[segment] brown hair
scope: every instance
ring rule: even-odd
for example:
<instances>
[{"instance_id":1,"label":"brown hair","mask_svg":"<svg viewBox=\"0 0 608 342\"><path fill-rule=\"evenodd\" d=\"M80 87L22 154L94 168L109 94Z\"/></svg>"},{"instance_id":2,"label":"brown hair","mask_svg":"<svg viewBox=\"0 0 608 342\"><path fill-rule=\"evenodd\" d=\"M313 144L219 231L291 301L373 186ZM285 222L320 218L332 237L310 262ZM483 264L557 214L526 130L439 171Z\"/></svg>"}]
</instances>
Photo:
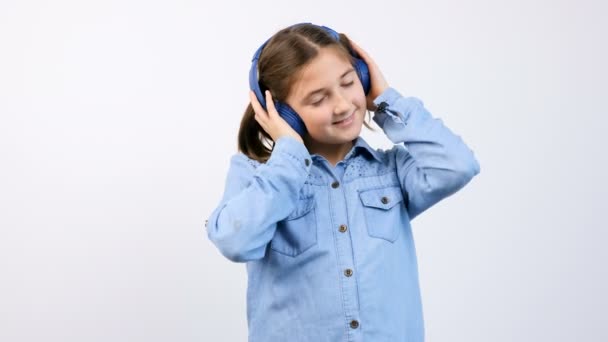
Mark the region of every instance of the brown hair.
<instances>
[{"instance_id":1,"label":"brown hair","mask_svg":"<svg viewBox=\"0 0 608 342\"><path fill-rule=\"evenodd\" d=\"M353 51L350 42L344 34L340 34L340 42L336 41L324 28L310 24L303 24L285 28L276 33L267 43L261 52L258 64L259 83L263 93L265 89L270 90L274 100L283 102L288 97L290 88L295 82L298 72L318 55L319 49L323 47L334 47L352 61L352 56L349 51ZM248 104L241 121L238 136L238 149L250 158L262 162L266 162L270 156L274 142L254 118L255 113L251 104ZM367 122L364 122L365 126L371 129Z\"/></svg>"}]
</instances>

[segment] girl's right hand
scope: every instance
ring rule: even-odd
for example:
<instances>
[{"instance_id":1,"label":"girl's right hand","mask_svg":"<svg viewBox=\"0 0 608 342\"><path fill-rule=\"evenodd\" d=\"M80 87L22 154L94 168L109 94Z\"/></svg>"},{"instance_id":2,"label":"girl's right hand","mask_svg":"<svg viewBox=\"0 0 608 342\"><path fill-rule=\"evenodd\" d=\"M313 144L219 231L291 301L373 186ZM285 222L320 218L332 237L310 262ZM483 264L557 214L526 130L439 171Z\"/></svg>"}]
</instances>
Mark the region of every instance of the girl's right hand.
<instances>
[{"instance_id":1,"label":"girl's right hand","mask_svg":"<svg viewBox=\"0 0 608 342\"><path fill-rule=\"evenodd\" d=\"M265 93L267 107L268 111L264 110L264 109L259 102L253 91L249 91L250 100L255 113L255 119L266 132L270 135L275 143L280 138L284 136L290 136L303 143L303 139L278 113L274 105L273 97L267 89Z\"/></svg>"}]
</instances>

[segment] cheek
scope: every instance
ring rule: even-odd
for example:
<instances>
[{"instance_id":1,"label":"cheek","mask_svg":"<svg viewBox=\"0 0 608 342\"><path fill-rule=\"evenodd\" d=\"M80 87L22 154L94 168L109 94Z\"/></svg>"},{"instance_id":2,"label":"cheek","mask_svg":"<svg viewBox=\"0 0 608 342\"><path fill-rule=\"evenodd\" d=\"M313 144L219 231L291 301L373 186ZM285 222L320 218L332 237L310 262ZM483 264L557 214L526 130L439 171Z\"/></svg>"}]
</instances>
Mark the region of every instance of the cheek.
<instances>
[{"instance_id":1,"label":"cheek","mask_svg":"<svg viewBox=\"0 0 608 342\"><path fill-rule=\"evenodd\" d=\"M356 104L360 106L366 106L366 97L363 89L360 83L360 81L358 87L354 87L352 95L353 100L351 101Z\"/></svg>"},{"instance_id":2,"label":"cheek","mask_svg":"<svg viewBox=\"0 0 608 342\"><path fill-rule=\"evenodd\" d=\"M366 98L364 94L362 92L361 96L357 97L356 103L358 107L363 108L361 109L366 109L367 105L366 102Z\"/></svg>"},{"instance_id":3,"label":"cheek","mask_svg":"<svg viewBox=\"0 0 608 342\"><path fill-rule=\"evenodd\" d=\"M325 110L320 109L318 110L308 110L301 113L299 112L301 118L309 129L314 131L319 126L326 125L331 122L331 115L327 115Z\"/></svg>"}]
</instances>

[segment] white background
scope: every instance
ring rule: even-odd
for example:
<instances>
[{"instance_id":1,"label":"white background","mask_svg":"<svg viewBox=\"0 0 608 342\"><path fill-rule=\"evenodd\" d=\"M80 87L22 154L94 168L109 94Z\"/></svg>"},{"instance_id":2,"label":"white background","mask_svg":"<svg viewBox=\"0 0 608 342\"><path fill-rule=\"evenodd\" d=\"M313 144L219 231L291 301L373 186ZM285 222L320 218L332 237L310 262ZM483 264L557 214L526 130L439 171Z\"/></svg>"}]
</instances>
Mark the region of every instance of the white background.
<instances>
[{"instance_id":1,"label":"white background","mask_svg":"<svg viewBox=\"0 0 608 342\"><path fill-rule=\"evenodd\" d=\"M601 0L419 1L218 1L1 1L0 10L0 341L245 341L247 334L245 303L246 277L244 264L230 263L207 238L203 223L220 199L230 156L236 151L236 131L247 102L247 75L252 54L263 41L284 26L304 21L327 25L350 36L374 57L391 85L404 94L419 97L433 114L464 139L481 163L481 172L472 182L413 221L428 341L607 341L608 284L606 215L607 173L608 5ZM363 130L372 146L388 147L384 135Z\"/></svg>"}]
</instances>

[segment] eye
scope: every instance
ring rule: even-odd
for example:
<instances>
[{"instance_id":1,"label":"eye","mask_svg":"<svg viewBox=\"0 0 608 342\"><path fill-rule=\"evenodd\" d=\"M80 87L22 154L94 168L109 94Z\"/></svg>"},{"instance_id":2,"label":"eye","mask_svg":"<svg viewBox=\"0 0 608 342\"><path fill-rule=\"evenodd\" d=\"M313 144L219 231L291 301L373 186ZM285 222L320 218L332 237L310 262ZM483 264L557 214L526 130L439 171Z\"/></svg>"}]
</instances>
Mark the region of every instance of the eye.
<instances>
[{"instance_id":1,"label":"eye","mask_svg":"<svg viewBox=\"0 0 608 342\"><path fill-rule=\"evenodd\" d=\"M317 106L322 105L320 104L324 101L325 97L325 96L316 101L312 103L311 104L316 107Z\"/></svg>"},{"instance_id":2,"label":"eye","mask_svg":"<svg viewBox=\"0 0 608 342\"><path fill-rule=\"evenodd\" d=\"M345 87L348 87L353 85L354 83L354 81L351 81L342 85Z\"/></svg>"}]
</instances>

